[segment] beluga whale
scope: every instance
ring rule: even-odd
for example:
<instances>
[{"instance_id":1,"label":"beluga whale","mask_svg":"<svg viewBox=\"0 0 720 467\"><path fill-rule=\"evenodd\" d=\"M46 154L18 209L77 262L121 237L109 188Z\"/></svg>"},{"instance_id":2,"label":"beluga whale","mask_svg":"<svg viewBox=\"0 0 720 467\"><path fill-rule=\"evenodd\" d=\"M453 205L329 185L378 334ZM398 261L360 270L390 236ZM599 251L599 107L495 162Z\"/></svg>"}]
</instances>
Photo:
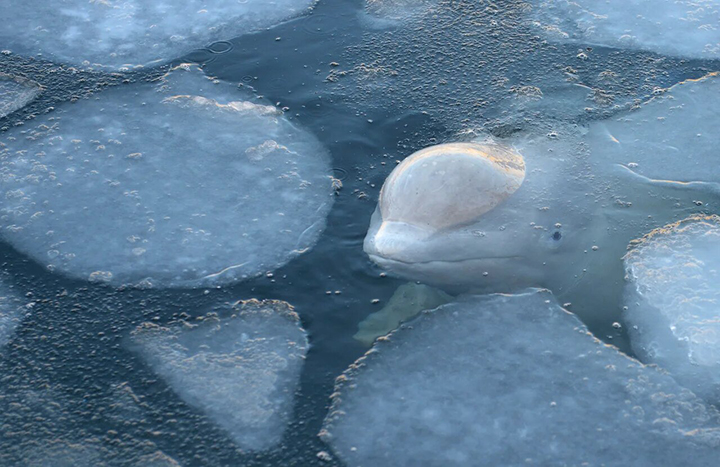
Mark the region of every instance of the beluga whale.
<instances>
[{"instance_id":1,"label":"beluga whale","mask_svg":"<svg viewBox=\"0 0 720 467\"><path fill-rule=\"evenodd\" d=\"M403 161L389 176L382 187L377 208L372 218L370 228L364 242L364 250L375 263L396 273L446 288L455 289L473 285L478 281L501 283L535 281L540 277L532 278L535 269L527 260L527 244L543 242L545 235L540 234L540 229L522 228L519 223L527 224L531 212L522 213L528 206L519 202L522 192L512 199L521 187L526 177L525 159L513 148L489 141L440 144L420 150ZM562 234L559 230L552 232L547 247L553 247L552 240L561 240ZM515 241L503 241L510 235ZM501 205L507 209L494 209Z\"/></svg>"},{"instance_id":2,"label":"beluga whale","mask_svg":"<svg viewBox=\"0 0 720 467\"><path fill-rule=\"evenodd\" d=\"M696 104L712 99L720 81L715 73L701 79L682 82L633 111L583 126L552 124L500 139L479 136L467 141L449 142L422 149L405 158L389 175L383 185L363 246L370 259L393 275L437 287L449 293L510 293L528 287L542 287L551 290L564 306L577 314L590 326L621 319L623 289L623 259L631 242L653 230L695 214L717 214L720 174L712 161L714 156L711 120Z\"/></svg>"},{"instance_id":3,"label":"beluga whale","mask_svg":"<svg viewBox=\"0 0 720 467\"><path fill-rule=\"evenodd\" d=\"M383 183L363 246L370 259L391 274L462 295L453 299L438 294L432 304L424 287L401 286L385 307L360 324L356 340L366 343L375 331L374 346L337 378L331 405L320 435L348 465L467 465L480 458L488 465L565 464L602 463L603 454L625 450L642 464L672 464L675 454L701 459L706 446L716 456L717 444L704 436L717 433L717 412L701 398L716 402L718 339L717 284L720 218L712 215L718 210L717 117L719 79L713 76L680 85L633 111L583 125L543 122L501 139L464 131L453 140L416 151L398 164ZM633 349L643 362L662 366L643 365L622 352L629 344L602 338L602 328L621 328L626 325ZM682 427L692 416L673 419L684 407L690 407L711 424ZM597 454L576 452L578 433L585 429ZM407 323L379 337L379 324L396 324L398 315ZM593 425L611 413L619 414L604 427ZM408 449L397 449L408 439L419 440ZM663 436L647 443L638 437ZM557 425L563 427L558 436L550 432ZM642 454L637 446L653 446Z\"/></svg>"},{"instance_id":4,"label":"beluga whale","mask_svg":"<svg viewBox=\"0 0 720 467\"><path fill-rule=\"evenodd\" d=\"M561 269L577 273L577 266L585 266L588 260L584 253L578 261L568 252L593 250L586 237L599 229L603 221L593 216L594 192L584 157L551 150L557 143L548 137L524 139L513 145L488 138L441 144L420 150L401 162L386 179L364 243L364 249L372 261L396 275L423 282L454 293L470 291L497 291L506 292L525 287L569 288L576 279L562 274Z\"/></svg>"}]
</instances>

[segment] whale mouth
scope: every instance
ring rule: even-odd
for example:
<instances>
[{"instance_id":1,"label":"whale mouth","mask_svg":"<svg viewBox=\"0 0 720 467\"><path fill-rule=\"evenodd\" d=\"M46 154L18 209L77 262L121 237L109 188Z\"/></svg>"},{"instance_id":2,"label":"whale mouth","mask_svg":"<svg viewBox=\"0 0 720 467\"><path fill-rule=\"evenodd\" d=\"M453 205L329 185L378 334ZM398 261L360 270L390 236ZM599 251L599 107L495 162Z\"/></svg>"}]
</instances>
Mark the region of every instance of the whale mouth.
<instances>
[{"instance_id":1,"label":"whale mouth","mask_svg":"<svg viewBox=\"0 0 720 467\"><path fill-rule=\"evenodd\" d=\"M443 259L420 261L406 261L390 258L380 255L368 253L368 257L375 263L382 266L395 264L407 267L410 266L429 266L447 264L458 264L489 261L504 260L517 260L525 258L519 255L488 256L457 259L441 260Z\"/></svg>"}]
</instances>

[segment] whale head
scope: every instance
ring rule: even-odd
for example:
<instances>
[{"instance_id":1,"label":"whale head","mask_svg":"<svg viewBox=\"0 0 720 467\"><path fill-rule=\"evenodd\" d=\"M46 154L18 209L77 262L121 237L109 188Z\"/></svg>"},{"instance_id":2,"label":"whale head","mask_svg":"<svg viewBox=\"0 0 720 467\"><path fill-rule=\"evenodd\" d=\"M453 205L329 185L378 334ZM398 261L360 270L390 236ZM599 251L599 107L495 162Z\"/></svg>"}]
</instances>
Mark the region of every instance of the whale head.
<instances>
[{"instance_id":1,"label":"whale head","mask_svg":"<svg viewBox=\"0 0 720 467\"><path fill-rule=\"evenodd\" d=\"M526 166L523 156L514 148L491 142L440 144L414 153L397 166L385 181L364 242L364 250L374 262L395 275L452 290L513 288L517 286L542 286L548 271L548 261L567 245L568 230L560 221L566 217L562 209L547 210L539 198L551 191L551 184L533 182Z\"/></svg>"}]
</instances>

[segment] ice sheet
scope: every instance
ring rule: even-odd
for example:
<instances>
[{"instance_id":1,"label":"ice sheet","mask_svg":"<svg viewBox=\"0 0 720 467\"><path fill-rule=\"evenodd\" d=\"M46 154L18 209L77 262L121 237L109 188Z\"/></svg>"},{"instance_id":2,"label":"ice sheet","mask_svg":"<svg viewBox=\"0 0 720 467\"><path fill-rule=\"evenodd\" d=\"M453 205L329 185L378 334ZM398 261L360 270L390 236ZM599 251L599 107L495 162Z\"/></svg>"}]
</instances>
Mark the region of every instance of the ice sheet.
<instances>
[{"instance_id":1,"label":"ice sheet","mask_svg":"<svg viewBox=\"0 0 720 467\"><path fill-rule=\"evenodd\" d=\"M308 346L307 338L292 307L284 302L251 300L216 309L200 321L161 326L148 323L138 328L132 336L132 346L186 403L202 411L214 422L228 432L240 448L253 451L269 449L279 442L292 413L295 392Z\"/></svg>"},{"instance_id":2,"label":"ice sheet","mask_svg":"<svg viewBox=\"0 0 720 467\"><path fill-rule=\"evenodd\" d=\"M679 465L692 458L695 465L712 465L718 457L712 445L719 423L716 411L656 369L645 366L593 338L577 318L558 306L548 291L532 290L516 295L467 296L420 316L379 342L337 379L333 402L321 435L349 467L358 466L577 465L616 465L629 458L636 466Z\"/></svg>"},{"instance_id":3,"label":"ice sheet","mask_svg":"<svg viewBox=\"0 0 720 467\"><path fill-rule=\"evenodd\" d=\"M208 79L193 66L176 68L158 82L114 87L89 98L61 106L56 111L3 134L0 145L0 236L47 268L79 278L116 285L192 286L228 283L273 270L313 246L324 227L332 201L329 155L313 135L291 123L278 109L232 85Z\"/></svg>"},{"instance_id":4,"label":"ice sheet","mask_svg":"<svg viewBox=\"0 0 720 467\"><path fill-rule=\"evenodd\" d=\"M627 0L620 2L609 0L533 0L533 13L536 26L545 32L548 37L557 41L572 41L582 44L594 44L614 47L644 49L665 55L713 59L720 58L720 0Z\"/></svg>"},{"instance_id":5,"label":"ice sheet","mask_svg":"<svg viewBox=\"0 0 720 467\"><path fill-rule=\"evenodd\" d=\"M266 28L308 10L316 0L223 0L211 2L204 0L187 0L180 3L166 0L149 2L141 0L61 0L54 2L28 0L4 5L3 13L6 20L0 34L0 42L4 48L23 55L41 54L44 58L85 67L104 67L121 70L136 66L167 62L216 41L228 40L255 30Z\"/></svg>"},{"instance_id":6,"label":"ice sheet","mask_svg":"<svg viewBox=\"0 0 720 467\"><path fill-rule=\"evenodd\" d=\"M720 401L720 282L720 216L695 216L652 232L636 243L625 258L626 277L625 318L630 326L631 342L634 350L643 361L657 364L666 369L683 385L714 402Z\"/></svg>"}]
</instances>

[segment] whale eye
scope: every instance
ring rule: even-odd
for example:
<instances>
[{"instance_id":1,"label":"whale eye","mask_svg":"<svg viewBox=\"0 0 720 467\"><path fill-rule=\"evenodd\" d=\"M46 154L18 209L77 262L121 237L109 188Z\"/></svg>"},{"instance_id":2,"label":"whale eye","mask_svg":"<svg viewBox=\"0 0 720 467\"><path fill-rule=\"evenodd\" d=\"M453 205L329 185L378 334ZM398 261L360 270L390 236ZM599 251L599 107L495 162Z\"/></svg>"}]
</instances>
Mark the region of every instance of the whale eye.
<instances>
[{"instance_id":1,"label":"whale eye","mask_svg":"<svg viewBox=\"0 0 720 467\"><path fill-rule=\"evenodd\" d=\"M562 238L562 234L558 231L555 231L553 235L552 234L552 239L556 241L558 241Z\"/></svg>"}]
</instances>

